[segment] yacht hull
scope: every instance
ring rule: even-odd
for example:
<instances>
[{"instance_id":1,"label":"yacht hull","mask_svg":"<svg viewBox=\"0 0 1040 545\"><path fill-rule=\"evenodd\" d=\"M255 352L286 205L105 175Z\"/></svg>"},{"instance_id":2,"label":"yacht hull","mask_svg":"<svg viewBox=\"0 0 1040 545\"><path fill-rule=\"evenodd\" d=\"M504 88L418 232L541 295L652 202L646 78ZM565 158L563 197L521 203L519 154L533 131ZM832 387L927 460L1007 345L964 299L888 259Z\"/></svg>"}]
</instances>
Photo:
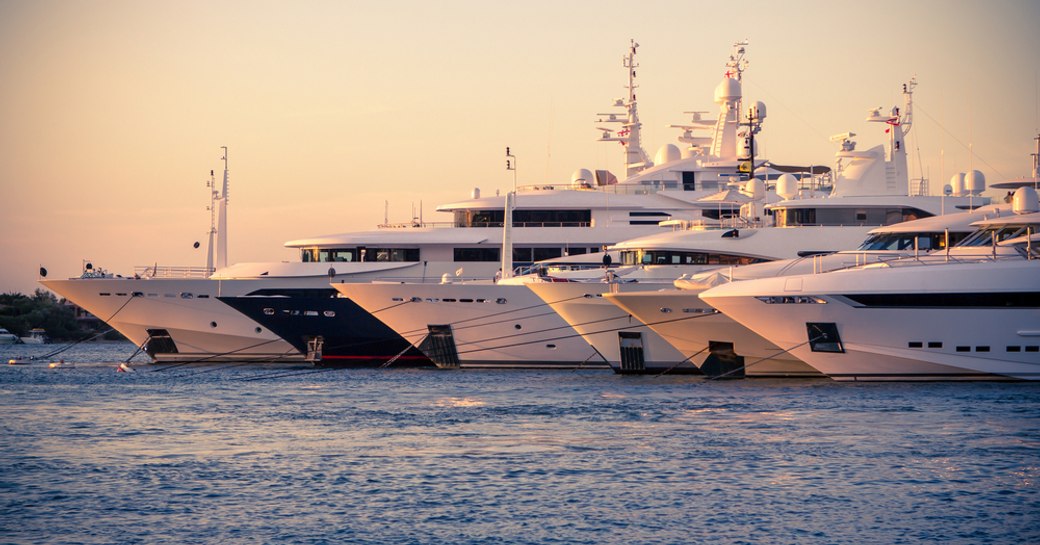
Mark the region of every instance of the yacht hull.
<instances>
[{"instance_id":1,"label":"yacht hull","mask_svg":"<svg viewBox=\"0 0 1040 545\"><path fill-rule=\"evenodd\" d=\"M618 374L702 374L697 363L689 361L684 355L656 333L623 310L604 299L604 293L612 290L645 291L661 288L659 283L632 283L620 284L569 282L564 283L539 283L527 284L528 288L540 298L582 336L584 340L596 350L597 357L603 360Z\"/></svg>"},{"instance_id":2,"label":"yacht hull","mask_svg":"<svg viewBox=\"0 0 1040 545\"><path fill-rule=\"evenodd\" d=\"M714 311L711 306L699 299L697 290L673 290L662 291L607 294L604 299L616 305L643 323L699 367L708 356L711 343L730 343L734 352L744 359L744 376L763 378L823 378L822 373L725 315Z\"/></svg>"},{"instance_id":3,"label":"yacht hull","mask_svg":"<svg viewBox=\"0 0 1040 545\"><path fill-rule=\"evenodd\" d=\"M254 361L290 362L303 360L305 356L278 336L216 299L221 290L233 292L258 288L258 282L233 282L197 279L180 279L91 278L62 280L41 280L43 285L88 311L141 347L157 362L211 362Z\"/></svg>"},{"instance_id":4,"label":"yacht hull","mask_svg":"<svg viewBox=\"0 0 1040 545\"><path fill-rule=\"evenodd\" d=\"M398 334L349 299L341 297L221 297L220 300L276 334L313 359L317 365L331 367L428 367L434 365L429 359Z\"/></svg>"},{"instance_id":5,"label":"yacht hull","mask_svg":"<svg viewBox=\"0 0 1040 545\"><path fill-rule=\"evenodd\" d=\"M336 288L414 345L422 348L438 366L470 368L573 368L606 367L592 349L569 325L523 285L461 283L445 284L372 283L368 284L334 284ZM452 352L450 359L441 349ZM437 344L430 340L439 335Z\"/></svg>"},{"instance_id":6,"label":"yacht hull","mask_svg":"<svg viewBox=\"0 0 1040 545\"><path fill-rule=\"evenodd\" d=\"M1040 380L1040 270L1036 261L922 265L871 269L739 282L711 289L701 296L710 304L794 354L828 376L840 381Z\"/></svg>"}]
</instances>

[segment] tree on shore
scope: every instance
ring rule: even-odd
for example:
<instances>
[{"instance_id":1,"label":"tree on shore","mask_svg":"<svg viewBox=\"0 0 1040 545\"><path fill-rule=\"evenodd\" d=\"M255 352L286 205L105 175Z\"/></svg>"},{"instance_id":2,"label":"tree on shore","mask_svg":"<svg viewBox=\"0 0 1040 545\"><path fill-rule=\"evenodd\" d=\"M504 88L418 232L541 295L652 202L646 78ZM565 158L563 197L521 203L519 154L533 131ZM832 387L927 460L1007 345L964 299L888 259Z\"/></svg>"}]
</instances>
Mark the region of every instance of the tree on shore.
<instances>
[{"instance_id":1,"label":"tree on shore","mask_svg":"<svg viewBox=\"0 0 1040 545\"><path fill-rule=\"evenodd\" d=\"M76 317L72 307L61 302L51 292L38 288L31 297L20 293L0 293L0 326L20 336L27 336L31 328L44 328L51 340L78 340L101 332L84 326ZM106 325L101 323L102 330L107 329Z\"/></svg>"}]
</instances>

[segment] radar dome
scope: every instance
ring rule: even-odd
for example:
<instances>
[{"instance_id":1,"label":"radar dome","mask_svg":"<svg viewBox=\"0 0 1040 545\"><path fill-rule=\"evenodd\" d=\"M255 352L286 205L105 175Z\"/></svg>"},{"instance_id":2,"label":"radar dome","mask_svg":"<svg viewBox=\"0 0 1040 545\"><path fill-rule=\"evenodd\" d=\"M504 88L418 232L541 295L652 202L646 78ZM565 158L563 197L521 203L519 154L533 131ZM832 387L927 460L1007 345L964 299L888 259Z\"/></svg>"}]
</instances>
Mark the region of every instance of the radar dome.
<instances>
[{"instance_id":1,"label":"radar dome","mask_svg":"<svg viewBox=\"0 0 1040 545\"><path fill-rule=\"evenodd\" d=\"M1012 199L1012 209L1015 214L1027 214L1040 212L1040 199L1036 190L1032 187L1024 186L1016 189Z\"/></svg>"},{"instance_id":2,"label":"radar dome","mask_svg":"<svg viewBox=\"0 0 1040 545\"><path fill-rule=\"evenodd\" d=\"M742 95L740 82L731 78L725 78L717 87L715 91L715 102L718 104L723 104L731 100L739 99Z\"/></svg>"},{"instance_id":3,"label":"radar dome","mask_svg":"<svg viewBox=\"0 0 1040 545\"><path fill-rule=\"evenodd\" d=\"M965 183L966 173L957 173L951 177L950 182L952 196L960 197L965 195Z\"/></svg>"},{"instance_id":4,"label":"radar dome","mask_svg":"<svg viewBox=\"0 0 1040 545\"><path fill-rule=\"evenodd\" d=\"M767 112L766 105L761 101L756 101L753 109L752 114L756 119L760 121L765 119Z\"/></svg>"},{"instance_id":5,"label":"radar dome","mask_svg":"<svg viewBox=\"0 0 1040 545\"><path fill-rule=\"evenodd\" d=\"M592 172L590 170L582 168L575 170L571 177L571 182L574 184L579 184L583 182L590 184L594 183L595 179Z\"/></svg>"},{"instance_id":6,"label":"radar dome","mask_svg":"<svg viewBox=\"0 0 1040 545\"><path fill-rule=\"evenodd\" d=\"M657 151L654 162L656 165L660 165L671 162L677 161L681 159L681 153L678 147L673 144L666 144Z\"/></svg>"},{"instance_id":7,"label":"radar dome","mask_svg":"<svg viewBox=\"0 0 1040 545\"><path fill-rule=\"evenodd\" d=\"M788 172L779 176L776 183L776 193L785 200L790 200L798 195L798 181L796 177Z\"/></svg>"},{"instance_id":8,"label":"radar dome","mask_svg":"<svg viewBox=\"0 0 1040 545\"><path fill-rule=\"evenodd\" d=\"M979 170L973 170L966 175L964 184L964 188L967 193L974 196L980 195L985 189L985 177Z\"/></svg>"},{"instance_id":9,"label":"radar dome","mask_svg":"<svg viewBox=\"0 0 1040 545\"><path fill-rule=\"evenodd\" d=\"M744 192L754 200L760 200L764 198L765 192L764 182L760 179L754 178L745 182L744 188Z\"/></svg>"}]
</instances>

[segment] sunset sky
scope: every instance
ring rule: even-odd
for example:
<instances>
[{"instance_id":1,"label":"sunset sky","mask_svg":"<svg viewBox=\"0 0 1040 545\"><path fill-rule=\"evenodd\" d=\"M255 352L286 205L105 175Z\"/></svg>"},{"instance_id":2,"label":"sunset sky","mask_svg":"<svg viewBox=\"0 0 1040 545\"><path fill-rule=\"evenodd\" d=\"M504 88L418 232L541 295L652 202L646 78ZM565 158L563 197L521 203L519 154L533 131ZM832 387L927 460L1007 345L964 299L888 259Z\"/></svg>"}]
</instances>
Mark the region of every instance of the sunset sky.
<instances>
[{"instance_id":1,"label":"sunset sky","mask_svg":"<svg viewBox=\"0 0 1040 545\"><path fill-rule=\"evenodd\" d=\"M595 117L624 92L621 59L633 37L639 44L639 102L649 154L678 136L668 125L686 121L685 110L717 110L711 100L733 42L749 39L744 97L765 102L770 113L758 140L760 155L779 163L833 163L831 135L852 130L863 149L883 142L879 129L863 122L870 108L901 104L901 85L916 75L915 120L910 139L912 176L928 176L936 193L955 171L981 170L990 182L1027 175L1040 123L1040 2L1033 0L711 2L695 1L459 1L453 2L0 0L0 292L33 292L41 264L55 277L78 276L84 259L118 273L131 273L135 264L204 265L209 170L221 171L221 145L231 149L230 261L296 260L281 244L301 237L375 228L388 208L390 221L406 221L421 202L426 220L436 219L435 205L467 197L475 186L487 193L513 185L502 154L509 145L517 156L519 184L565 181L575 168L604 168L623 174L620 145L596 143Z\"/></svg>"}]
</instances>

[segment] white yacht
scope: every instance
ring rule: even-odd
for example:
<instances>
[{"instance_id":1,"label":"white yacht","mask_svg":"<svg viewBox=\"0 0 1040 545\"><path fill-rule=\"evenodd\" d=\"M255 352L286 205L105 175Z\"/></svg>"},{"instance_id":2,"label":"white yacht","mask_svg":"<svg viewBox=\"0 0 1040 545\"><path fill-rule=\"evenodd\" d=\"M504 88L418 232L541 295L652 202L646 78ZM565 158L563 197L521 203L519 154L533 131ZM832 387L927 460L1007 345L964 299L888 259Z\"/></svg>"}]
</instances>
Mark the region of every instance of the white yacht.
<instances>
[{"instance_id":1,"label":"white yacht","mask_svg":"<svg viewBox=\"0 0 1040 545\"><path fill-rule=\"evenodd\" d=\"M19 337L8 330L4 328L0 328L0 345L13 344L18 343Z\"/></svg>"},{"instance_id":2,"label":"white yacht","mask_svg":"<svg viewBox=\"0 0 1040 545\"><path fill-rule=\"evenodd\" d=\"M873 226L890 224L917 217L929 217L989 199L965 195L956 199L912 194L907 168L905 138L912 124L912 97L914 81L904 86L904 109L894 108L888 117L873 109L866 121L884 124L889 145L858 152L849 132L835 138L842 144L836 156L836 175L832 191L824 196L797 194L794 181L780 176L777 191L787 199L767 207L777 219L778 226L724 231L714 237L685 232L661 234L624 242L612 247L620 252L622 266L615 282L597 285L533 284L527 286L567 322L619 373L700 372L704 362L735 361L743 354L733 351L733 344L711 337L694 350L678 349L665 338L602 296L659 290L663 280L669 288L675 278L709 268L725 272L758 262L829 253L858 246ZM817 373L802 362L776 361L756 366L753 374L794 376ZM722 321L702 304L682 305L684 314L698 316L697 325ZM984 183L980 173L977 182ZM671 309L673 305L657 307Z\"/></svg>"},{"instance_id":3,"label":"white yacht","mask_svg":"<svg viewBox=\"0 0 1040 545\"><path fill-rule=\"evenodd\" d=\"M751 377L804 377L823 376L820 372L714 309L699 298L699 293L722 283L751 279L830 271L926 253L959 242L977 229L971 225L978 220L1010 213L1011 204L993 204L971 211L924 218L873 229L856 250L712 270L676 280L674 288L652 291L616 290L602 295L602 299L617 306L626 318L634 318L659 336L636 337L627 344L637 348L644 347L644 353L634 352L614 366L615 371L622 373L698 373L703 363L715 352L725 352L741 359L744 370L740 375ZM653 342L662 338L682 355L680 360L660 361L647 357L645 345Z\"/></svg>"},{"instance_id":4,"label":"white yacht","mask_svg":"<svg viewBox=\"0 0 1040 545\"><path fill-rule=\"evenodd\" d=\"M917 380L1040 380L1040 238L1037 234L1040 221L1035 191L1024 187L1016 190L1016 213L977 222L980 230L955 247L922 256L890 261L847 270L736 282L715 287L700 294L704 301L833 379L845 381Z\"/></svg>"},{"instance_id":5,"label":"white yacht","mask_svg":"<svg viewBox=\"0 0 1040 545\"><path fill-rule=\"evenodd\" d=\"M684 359L674 348L626 314L598 297L609 287L598 282L588 283L590 271L553 270L549 280L580 280L576 283L526 279L506 285L474 284L422 285L394 283L336 285L339 290L417 346L421 346L440 365L453 366L568 367L610 364L619 370L622 348L638 344L641 356L653 359L640 362L641 368L674 367ZM885 117L874 109L867 121L883 123L889 136L888 152L883 145L864 152L856 151L851 132L840 136L841 148L837 154L838 174L828 195L817 197L818 187L799 187L800 181L787 173L776 181L784 201L770 205L771 213L782 220L783 228L762 227L760 208L765 193L760 179L707 198L703 201L741 203L743 214L707 229L703 225L631 239L612 246L620 255L620 264L608 273L619 281L608 285L613 291L646 291L670 284L680 275L707 269L795 257L804 254L828 253L857 246L874 226L942 213L946 207L968 206L971 198L945 198L909 194L904 138L911 125L913 82L905 86L906 107ZM590 278L598 281L604 273L595 271ZM539 297L525 295L525 286Z\"/></svg>"},{"instance_id":6,"label":"white yacht","mask_svg":"<svg viewBox=\"0 0 1040 545\"><path fill-rule=\"evenodd\" d=\"M402 225L383 224L378 230L308 238L285 243L301 253L299 262L227 263L226 223L228 171L225 151L223 191L212 191L216 220L211 228L211 258L206 268L142 267L123 277L89 266L79 278L41 281L45 286L90 311L139 345L156 361L305 360L305 350L314 346L311 356L322 352L323 339L305 333L322 329L321 320L338 325L358 310L354 307L311 309L334 293L328 283L383 281L439 282L445 275L455 280L491 279L500 266L504 195L483 196L475 189L471 199L439 206L438 211L453 214L454 222L427 224L421 217ZM737 129L741 104L739 74L744 65L743 44L739 44L729 63L731 75L716 90L721 116L716 122L695 114L682 139L693 150L683 155L675 145L665 146L653 162L643 150L635 93L636 43L623 60L628 76L629 96L615 103L624 110L602 116L601 124L620 124L620 130L603 129L603 142L621 142L626 158L626 178L620 182L608 171L579 169L568 183L519 188L514 219L513 258L518 265L557 257L590 254L621 240L670 228L659 224L669 220L690 222L716 220L739 213L739 206L699 201L720 191L739 170L738 151L747 145ZM261 315L317 315L317 319L290 342L225 303L240 297L268 298L255 309ZM388 337L388 343L366 354L367 362L384 361L397 354L404 340ZM692 136L694 130L709 130L712 137Z\"/></svg>"},{"instance_id":7,"label":"white yacht","mask_svg":"<svg viewBox=\"0 0 1040 545\"><path fill-rule=\"evenodd\" d=\"M44 344L50 341L46 334L46 330L42 328L33 328L29 331L29 335L24 337L20 337L21 342L27 344Z\"/></svg>"}]
</instances>

